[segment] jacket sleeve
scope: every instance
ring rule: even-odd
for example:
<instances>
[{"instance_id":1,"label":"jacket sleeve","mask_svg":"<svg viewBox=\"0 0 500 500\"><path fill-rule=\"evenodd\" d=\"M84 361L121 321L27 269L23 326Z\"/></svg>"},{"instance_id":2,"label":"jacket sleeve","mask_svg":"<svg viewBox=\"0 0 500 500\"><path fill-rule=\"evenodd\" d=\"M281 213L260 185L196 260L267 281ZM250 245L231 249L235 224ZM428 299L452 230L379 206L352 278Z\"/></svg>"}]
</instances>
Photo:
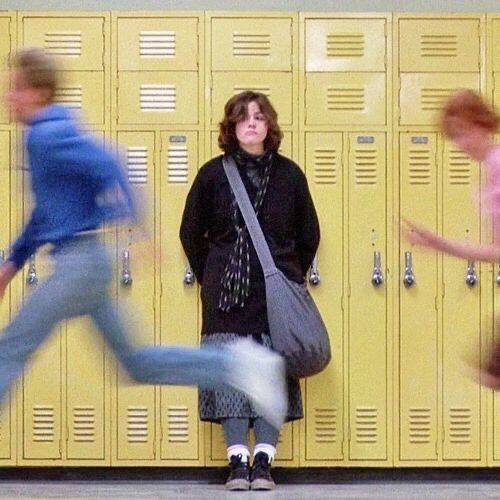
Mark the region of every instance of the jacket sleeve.
<instances>
[{"instance_id":1,"label":"jacket sleeve","mask_svg":"<svg viewBox=\"0 0 500 500\"><path fill-rule=\"evenodd\" d=\"M189 192L186 201L180 228L180 238L186 255L198 282L202 285L203 279L203 274L209 250L209 243L206 235L207 231L207 214L210 213L210 199L205 171L202 168L197 175Z\"/></svg>"},{"instance_id":2,"label":"jacket sleeve","mask_svg":"<svg viewBox=\"0 0 500 500\"><path fill-rule=\"evenodd\" d=\"M296 247L298 254L303 275L305 276L316 254L319 245L320 237L320 229L317 215L305 175L300 170L298 181L296 187L296 210L295 214L296 234Z\"/></svg>"}]
</instances>

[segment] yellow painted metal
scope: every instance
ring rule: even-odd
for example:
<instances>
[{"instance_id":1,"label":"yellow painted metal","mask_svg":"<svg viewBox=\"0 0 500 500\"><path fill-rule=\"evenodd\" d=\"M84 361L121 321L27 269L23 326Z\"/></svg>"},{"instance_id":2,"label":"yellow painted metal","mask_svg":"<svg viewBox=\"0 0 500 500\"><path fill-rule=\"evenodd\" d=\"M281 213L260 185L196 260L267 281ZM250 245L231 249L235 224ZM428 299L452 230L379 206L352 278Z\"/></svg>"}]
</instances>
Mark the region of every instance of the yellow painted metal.
<instances>
[{"instance_id":1,"label":"yellow painted metal","mask_svg":"<svg viewBox=\"0 0 500 500\"><path fill-rule=\"evenodd\" d=\"M344 391L343 387L344 371L343 352L344 348L343 327L344 292L343 287L344 275L342 239L344 227L344 176L343 172L344 152L343 133L310 133L305 135L305 165L306 175L318 214L322 231L322 237L318 255L318 269L321 281L319 286L311 287L311 292L321 312L330 336L333 358L329 366L320 374L305 381L305 457L308 462L321 461L341 461L344 457L343 447L345 438L344 411Z\"/></svg>"},{"instance_id":2,"label":"yellow painted metal","mask_svg":"<svg viewBox=\"0 0 500 500\"><path fill-rule=\"evenodd\" d=\"M386 138L384 133L357 133L349 135L348 171L349 175L348 212L349 244L348 261L349 318L348 322L349 378L349 457L353 460L387 460L387 434L389 423L387 419L388 375L387 361L388 351L387 326L387 283L371 282L378 269L387 280L386 221Z\"/></svg>"},{"instance_id":3,"label":"yellow painted metal","mask_svg":"<svg viewBox=\"0 0 500 500\"><path fill-rule=\"evenodd\" d=\"M386 121L386 75L382 72L367 73L341 72L337 73L310 73L306 75L305 113L307 125L328 125L332 126L349 125L384 125Z\"/></svg>"},{"instance_id":4,"label":"yellow painted metal","mask_svg":"<svg viewBox=\"0 0 500 500\"><path fill-rule=\"evenodd\" d=\"M146 18L125 16L119 15L117 22L117 37L116 41L118 54L118 71L197 71L199 62L198 45L198 29L199 19L194 17L162 17Z\"/></svg>"},{"instance_id":5,"label":"yellow painted metal","mask_svg":"<svg viewBox=\"0 0 500 500\"><path fill-rule=\"evenodd\" d=\"M305 19L305 44L306 72L315 72L348 71L363 72L373 71L385 72L386 65L387 18L373 19L360 19L344 17L335 19Z\"/></svg>"},{"instance_id":6,"label":"yellow painted metal","mask_svg":"<svg viewBox=\"0 0 500 500\"><path fill-rule=\"evenodd\" d=\"M432 72L441 73L462 71L463 72L478 72L480 67L480 19L448 19L437 16L433 19L424 18L416 19L399 19L399 68L401 72Z\"/></svg>"},{"instance_id":7,"label":"yellow painted metal","mask_svg":"<svg viewBox=\"0 0 500 500\"><path fill-rule=\"evenodd\" d=\"M292 67L292 17L276 18L267 18L263 16L249 17L235 17L211 18L212 37L211 42L212 71L291 71Z\"/></svg>"},{"instance_id":8,"label":"yellow painted metal","mask_svg":"<svg viewBox=\"0 0 500 500\"><path fill-rule=\"evenodd\" d=\"M15 30L15 24L10 17L4 17L0 16L0 95L4 96L6 91L9 87L8 68L9 61L8 60L11 49L11 36L12 30ZM0 124L5 124L9 122L9 114L5 106L3 104L0 108Z\"/></svg>"},{"instance_id":9,"label":"yellow painted metal","mask_svg":"<svg viewBox=\"0 0 500 500\"><path fill-rule=\"evenodd\" d=\"M436 253L412 246L402 239L400 246L400 309L399 314L400 334L399 357L400 372L399 377L399 419L400 445L399 456L401 460L438 460L438 331L437 294L438 266ZM437 231L437 143L436 134L427 133L400 133L400 188L399 199L401 215L417 221L432 230ZM415 280L413 284L405 286L403 282L404 275L413 272ZM408 258L405 266L405 253Z\"/></svg>"}]
</instances>

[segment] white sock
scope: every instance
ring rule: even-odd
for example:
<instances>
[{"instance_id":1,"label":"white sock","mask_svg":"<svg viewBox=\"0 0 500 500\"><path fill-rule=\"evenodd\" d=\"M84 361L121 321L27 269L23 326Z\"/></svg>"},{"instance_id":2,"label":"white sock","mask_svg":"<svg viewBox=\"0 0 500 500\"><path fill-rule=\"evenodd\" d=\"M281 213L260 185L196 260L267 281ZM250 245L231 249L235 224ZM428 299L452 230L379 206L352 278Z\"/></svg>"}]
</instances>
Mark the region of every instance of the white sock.
<instances>
[{"instance_id":1,"label":"white sock","mask_svg":"<svg viewBox=\"0 0 500 500\"><path fill-rule=\"evenodd\" d=\"M249 449L247 446L241 444L237 444L231 446L227 448L227 453L228 461L230 461L231 456L236 456L241 455L242 459L242 462L248 463L250 454Z\"/></svg>"},{"instance_id":2,"label":"white sock","mask_svg":"<svg viewBox=\"0 0 500 500\"><path fill-rule=\"evenodd\" d=\"M269 444L264 443L260 443L255 446L253 456L255 457L259 452L263 452L267 454L269 458L269 463L270 463L274 460L276 453L276 447Z\"/></svg>"}]
</instances>

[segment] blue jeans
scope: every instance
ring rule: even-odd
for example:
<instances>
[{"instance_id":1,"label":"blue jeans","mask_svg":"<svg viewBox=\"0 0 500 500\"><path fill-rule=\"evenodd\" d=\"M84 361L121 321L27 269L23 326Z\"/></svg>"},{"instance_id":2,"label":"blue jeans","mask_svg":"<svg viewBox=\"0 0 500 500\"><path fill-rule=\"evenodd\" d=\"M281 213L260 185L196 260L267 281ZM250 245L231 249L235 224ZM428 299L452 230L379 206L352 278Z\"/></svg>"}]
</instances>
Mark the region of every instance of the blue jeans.
<instances>
[{"instance_id":1,"label":"blue jeans","mask_svg":"<svg viewBox=\"0 0 500 500\"><path fill-rule=\"evenodd\" d=\"M54 272L46 281L39 285L27 299L15 318L0 336L0 398L4 397L13 382L21 373L28 359L49 335L57 324L64 320L83 315L89 315L131 377L137 382L151 384L196 385L208 388L225 386L231 356L225 351L191 348L153 346L149 347L135 347L114 304L107 291L112 278L112 269L105 247L97 235L86 235L77 237L56 247L52 253L55 263Z\"/></svg>"}]
</instances>

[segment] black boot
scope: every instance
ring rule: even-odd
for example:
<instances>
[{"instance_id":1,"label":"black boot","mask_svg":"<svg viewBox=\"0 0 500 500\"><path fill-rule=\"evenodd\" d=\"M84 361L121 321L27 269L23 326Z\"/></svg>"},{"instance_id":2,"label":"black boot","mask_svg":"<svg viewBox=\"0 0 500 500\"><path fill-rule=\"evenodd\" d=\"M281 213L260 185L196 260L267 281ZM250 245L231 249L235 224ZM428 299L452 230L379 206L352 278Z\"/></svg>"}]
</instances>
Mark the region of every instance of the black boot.
<instances>
[{"instance_id":1,"label":"black boot","mask_svg":"<svg viewBox=\"0 0 500 500\"><path fill-rule=\"evenodd\" d=\"M242 454L232 455L230 458L229 468L230 466L230 472L225 484L225 489L233 491L250 490L250 480L249 476L250 472L248 458L246 462L242 461Z\"/></svg>"},{"instance_id":2,"label":"black boot","mask_svg":"<svg viewBox=\"0 0 500 500\"><path fill-rule=\"evenodd\" d=\"M260 452L255 455L250 475L251 483L251 490L273 490L276 485L270 473L271 464L269 460L269 456L264 452Z\"/></svg>"}]
</instances>

